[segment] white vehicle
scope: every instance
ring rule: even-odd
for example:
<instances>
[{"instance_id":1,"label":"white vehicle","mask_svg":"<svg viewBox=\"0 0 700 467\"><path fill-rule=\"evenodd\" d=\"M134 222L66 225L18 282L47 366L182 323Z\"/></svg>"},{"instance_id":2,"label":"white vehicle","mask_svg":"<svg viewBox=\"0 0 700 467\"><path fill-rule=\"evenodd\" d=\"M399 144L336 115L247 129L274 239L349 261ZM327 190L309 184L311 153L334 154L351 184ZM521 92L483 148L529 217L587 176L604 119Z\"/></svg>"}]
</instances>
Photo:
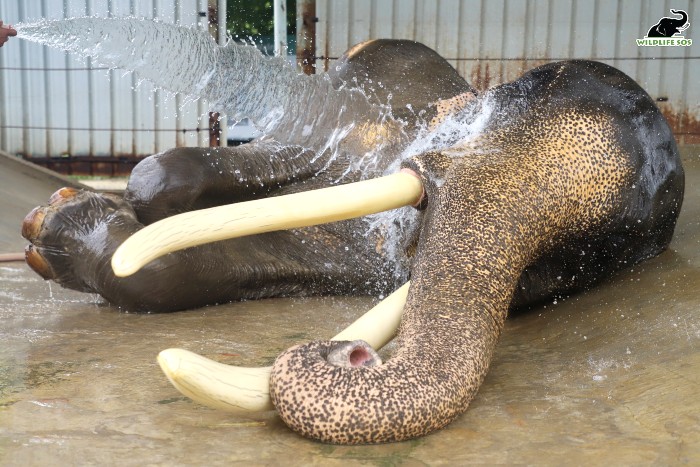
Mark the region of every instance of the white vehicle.
<instances>
[{"instance_id":1,"label":"white vehicle","mask_svg":"<svg viewBox=\"0 0 700 467\"><path fill-rule=\"evenodd\" d=\"M232 118L228 118L228 122L227 144L230 146L234 146L246 143L262 135L248 118L237 121Z\"/></svg>"}]
</instances>

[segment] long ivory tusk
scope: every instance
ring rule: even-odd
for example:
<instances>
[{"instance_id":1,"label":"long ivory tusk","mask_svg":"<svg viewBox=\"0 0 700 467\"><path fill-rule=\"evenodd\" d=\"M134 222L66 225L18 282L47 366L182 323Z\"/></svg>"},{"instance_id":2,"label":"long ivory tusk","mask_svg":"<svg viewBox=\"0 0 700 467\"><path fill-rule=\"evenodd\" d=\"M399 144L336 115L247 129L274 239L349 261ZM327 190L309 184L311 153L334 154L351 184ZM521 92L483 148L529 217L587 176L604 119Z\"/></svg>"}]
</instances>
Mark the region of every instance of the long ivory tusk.
<instances>
[{"instance_id":1,"label":"long ivory tusk","mask_svg":"<svg viewBox=\"0 0 700 467\"><path fill-rule=\"evenodd\" d=\"M417 177L404 171L392 175L371 180L288 195L245 202L185 213L167 218L145 227L130 237L117 249L112 258L112 267L115 274L120 277L131 275L153 260L168 253L206 243L253 234L323 224L363 216L417 203L422 195L422 184Z\"/></svg>"},{"instance_id":2,"label":"long ivory tusk","mask_svg":"<svg viewBox=\"0 0 700 467\"><path fill-rule=\"evenodd\" d=\"M231 412L246 413L270 410L274 408L269 397L269 383L271 367L250 368L231 366L219 363L183 349L168 349L161 352L158 357L159 364L170 381L182 394L203 405ZM400 322L410 283L408 282L378 304L337 335L331 340L351 340L362 339L376 349L381 348L391 340Z\"/></svg>"}]
</instances>

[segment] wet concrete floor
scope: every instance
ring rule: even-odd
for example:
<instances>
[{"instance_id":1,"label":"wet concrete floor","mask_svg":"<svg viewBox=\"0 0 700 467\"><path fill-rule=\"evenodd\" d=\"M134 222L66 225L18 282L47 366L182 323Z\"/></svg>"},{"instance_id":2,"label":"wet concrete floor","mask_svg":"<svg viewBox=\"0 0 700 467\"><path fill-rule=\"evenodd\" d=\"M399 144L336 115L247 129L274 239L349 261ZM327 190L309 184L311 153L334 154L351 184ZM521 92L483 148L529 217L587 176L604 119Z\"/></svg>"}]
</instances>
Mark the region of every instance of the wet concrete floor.
<instances>
[{"instance_id":1,"label":"wet concrete floor","mask_svg":"<svg viewBox=\"0 0 700 467\"><path fill-rule=\"evenodd\" d=\"M445 429L416 441L376 446L345 447L325 445L303 439L288 430L272 411L250 420L202 407L181 396L161 373L154 358L162 348L183 347L224 362L241 365L269 365L282 349L296 343L333 335L372 304L371 298L283 299L238 303L166 315L125 314L103 303L98 297L68 291L39 279L20 262L0 265L0 465L444 465L503 463L577 465L641 465L700 464L700 167L700 151L686 151L687 197L671 249L656 258L624 272L597 289L514 316L508 322L490 372L470 410Z\"/></svg>"}]
</instances>

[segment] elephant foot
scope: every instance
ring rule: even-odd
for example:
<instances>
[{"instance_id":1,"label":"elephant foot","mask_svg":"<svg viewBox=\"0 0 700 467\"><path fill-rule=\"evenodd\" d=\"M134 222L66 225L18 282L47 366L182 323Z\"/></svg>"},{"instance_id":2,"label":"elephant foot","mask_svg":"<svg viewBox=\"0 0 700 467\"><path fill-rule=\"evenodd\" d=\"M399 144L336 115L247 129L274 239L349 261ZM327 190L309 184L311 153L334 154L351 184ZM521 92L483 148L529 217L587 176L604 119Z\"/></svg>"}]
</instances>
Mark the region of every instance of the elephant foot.
<instances>
[{"instance_id":1,"label":"elephant foot","mask_svg":"<svg viewBox=\"0 0 700 467\"><path fill-rule=\"evenodd\" d=\"M25 258L28 265L44 279L54 281L65 287L85 292L99 292L96 280L99 271L104 269L112 253L123 239L140 228L134 212L130 205L119 197L108 194L98 194L88 191L71 188L61 188L50 197L48 205L36 207L24 218L21 235L31 243L25 248Z\"/></svg>"}]
</instances>

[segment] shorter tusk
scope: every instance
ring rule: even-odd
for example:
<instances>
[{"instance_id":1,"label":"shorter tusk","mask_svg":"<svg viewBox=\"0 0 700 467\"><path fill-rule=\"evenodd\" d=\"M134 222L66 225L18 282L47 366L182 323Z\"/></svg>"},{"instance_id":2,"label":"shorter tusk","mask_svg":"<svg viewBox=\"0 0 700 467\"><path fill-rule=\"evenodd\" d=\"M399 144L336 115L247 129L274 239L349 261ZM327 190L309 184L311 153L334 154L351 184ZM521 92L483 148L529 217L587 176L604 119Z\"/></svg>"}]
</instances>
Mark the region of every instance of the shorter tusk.
<instances>
[{"instance_id":1,"label":"shorter tusk","mask_svg":"<svg viewBox=\"0 0 700 467\"><path fill-rule=\"evenodd\" d=\"M198 403L214 408L236 413L249 413L274 409L269 394L269 381L272 367L249 368L232 366L219 363L189 351L181 349L168 349L161 352L158 357L158 362L171 383L183 394ZM392 339L400 322L410 283L408 282L378 304L337 335L332 340L351 340L362 339L375 349L381 348Z\"/></svg>"},{"instance_id":2,"label":"shorter tusk","mask_svg":"<svg viewBox=\"0 0 700 467\"><path fill-rule=\"evenodd\" d=\"M172 348L161 351L157 359L161 368L175 388L194 401L206 406L226 411L244 413L265 411L274 409L269 394L269 381L272 367L249 368L226 365L209 359L184 349Z\"/></svg>"},{"instance_id":3,"label":"shorter tusk","mask_svg":"<svg viewBox=\"0 0 700 467\"><path fill-rule=\"evenodd\" d=\"M423 192L421 181L414 175L403 171L386 177L305 192L233 204L180 214L162 220L145 227L130 237L117 249L112 258L112 268L116 276L123 277L131 275L153 260L168 253L207 243L254 234L321 224L344 220L415 204L420 200Z\"/></svg>"}]
</instances>

